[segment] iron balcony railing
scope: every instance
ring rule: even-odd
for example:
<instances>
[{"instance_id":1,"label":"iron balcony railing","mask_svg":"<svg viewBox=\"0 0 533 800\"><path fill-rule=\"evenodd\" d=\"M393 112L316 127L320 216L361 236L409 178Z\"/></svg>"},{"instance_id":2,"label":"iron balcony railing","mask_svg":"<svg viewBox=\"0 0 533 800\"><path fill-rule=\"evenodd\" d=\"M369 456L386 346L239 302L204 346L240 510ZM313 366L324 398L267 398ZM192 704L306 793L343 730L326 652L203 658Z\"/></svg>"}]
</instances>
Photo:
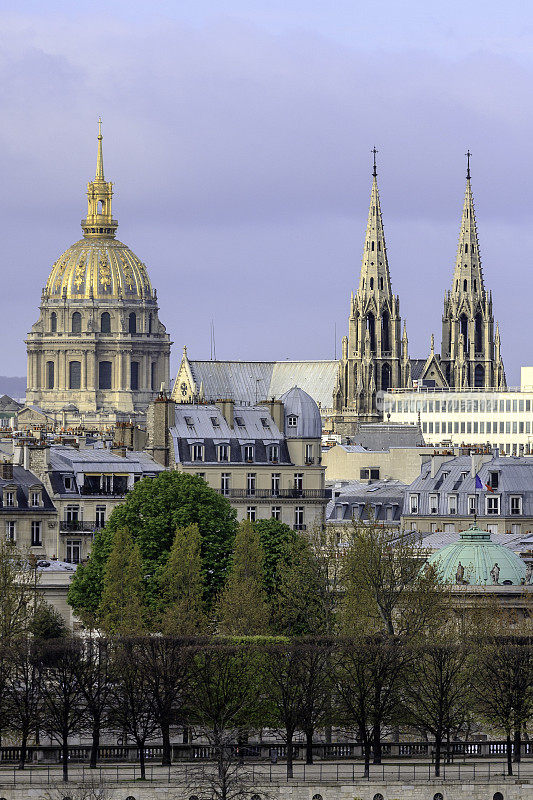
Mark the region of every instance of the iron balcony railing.
<instances>
[{"instance_id":1,"label":"iron balcony railing","mask_svg":"<svg viewBox=\"0 0 533 800\"><path fill-rule=\"evenodd\" d=\"M60 520L59 527L60 525L60 532L88 532L90 533L102 527L106 523L97 521L77 520Z\"/></svg>"},{"instance_id":2,"label":"iron balcony railing","mask_svg":"<svg viewBox=\"0 0 533 800\"><path fill-rule=\"evenodd\" d=\"M331 490L325 489L281 489L277 490L265 489L257 489L253 490L243 489L231 489L225 490L219 489L218 492L227 497L235 499L243 498L270 499L329 499L331 496Z\"/></svg>"}]
</instances>

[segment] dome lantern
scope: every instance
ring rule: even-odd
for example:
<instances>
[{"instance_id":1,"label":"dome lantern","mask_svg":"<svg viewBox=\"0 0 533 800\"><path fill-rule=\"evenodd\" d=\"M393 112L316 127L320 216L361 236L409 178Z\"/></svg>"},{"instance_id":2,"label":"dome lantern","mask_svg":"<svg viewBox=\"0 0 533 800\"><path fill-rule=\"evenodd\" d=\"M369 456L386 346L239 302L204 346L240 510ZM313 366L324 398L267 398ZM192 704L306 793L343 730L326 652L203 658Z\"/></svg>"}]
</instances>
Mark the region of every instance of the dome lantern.
<instances>
[{"instance_id":1,"label":"dome lantern","mask_svg":"<svg viewBox=\"0 0 533 800\"><path fill-rule=\"evenodd\" d=\"M112 219L112 206L113 184L105 181L103 164L102 133L102 122L99 118L99 125L96 172L94 180L89 182L87 191L88 205L87 217L81 223L85 238L96 237L109 237L114 238L119 221Z\"/></svg>"}]
</instances>

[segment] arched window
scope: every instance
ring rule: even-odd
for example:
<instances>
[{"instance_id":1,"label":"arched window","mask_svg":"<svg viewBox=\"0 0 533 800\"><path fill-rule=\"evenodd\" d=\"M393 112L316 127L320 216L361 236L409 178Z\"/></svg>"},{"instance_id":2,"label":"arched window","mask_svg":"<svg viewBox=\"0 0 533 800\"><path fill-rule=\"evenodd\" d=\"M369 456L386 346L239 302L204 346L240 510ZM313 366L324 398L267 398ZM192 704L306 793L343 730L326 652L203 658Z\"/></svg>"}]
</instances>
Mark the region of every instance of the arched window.
<instances>
[{"instance_id":1,"label":"arched window","mask_svg":"<svg viewBox=\"0 0 533 800\"><path fill-rule=\"evenodd\" d=\"M153 321L152 313L150 313L148 319L148 333L150 334L152 333L152 329Z\"/></svg>"},{"instance_id":2,"label":"arched window","mask_svg":"<svg viewBox=\"0 0 533 800\"><path fill-rule=\"evenodd\" d=\"M391 369L390 364L386 363L382 365L381 378L381 389L384 391L388 390L391 386Z\"/></svg>"},{"instance_id":3,"label":"arched window","mask_svg":"<svg viewBox=\"0 0 533 800\"><path fill-rule=\"evenodd\" d=\"M468 253L468 243L465 243L465 253Z\"/></svg>"},{"instance_id":4,"label":"arched window","mask_svg":"<svg viewBox=\"0 0 533 800\"><path fill-rule=\"evenodd\" d=\"M130 387L132 391L137 391L139 388L139 362L133 360L130 365Z\"/></svg>"},{"instance_id":5,"label":"arched window","mask_svg":"<svg viewBox=\"0 0 533 800\"><path fill-rule=\"evenodd\" d=\"M154 391L156 390L156 362L152 362L151 365L151 390Z\"/></svg>"},{"instance_id":6,"label":"arched window","mask_svg":"<svg viewBox=\"0 0 533 800\"><path fill-rule=\"evenodd\" d=\"M390 338L389 334L390 324L390 319L388 311L384 310L382 315L381 322L381 343L382 351L390 351Z\"/></svg>"},{"instance_id":7,"label":"arched window","mask_svg":"<svg viewBox=\"0 0 533 800\"><path fill-rule=\"evenodd\" d=\"M464 340L465 352L468 352L469 348L468 327L468 319L466 314L462 314L460 318L460 332L463 336Z\"/></svg>"},{"instance_id":8,"label":"arched window","mask_svg":"<svg viewBox=\"0 0 533 800\"><path fill-rule=\"evenodd\" d=\"M473 282L473 288L474 292L477 292L477 281L474 277Z\"/></svg>"},{"instance_id":9,"label":"arched window","mask_svg":"<svg viewBox=\"0 0 533 800\"><path fill-rule=\"evenodd\" d=\"M478 311L475 317L475 353L482 353L483 349L483 322L481 313Z\"/></svg>"},{"instance_id":10,"label":"arched window","mask_svg":"<svg viewBox=\"0 0 533 800\"><path fill-rule=\"evenodd\" d=\"M374 251L375 247L375 243L376 242L372 241L371 246L371 250Z\"/></svg>"},{"instance_id":11,"label":"arched window","mask_svg":"<svg viewBox=\"0 0 533 800\"><path fill-rule=\"evenodd\" d=\"M136 318L136 314L133 312L129 314L129 325L128 329L130 334L135 334L137 331Z\"/></svg>"},{"instance_id":12,"label":"arched window","mask_svg":"<svg viewBox=\"0 0 533 800\"><path fill-rule=\"evenodd\" d=\"M367 317L367 329L369 333L370 343L370 348L372 352L375 352L375 319L373 314L369 313Z\"/></svg>"},{"instance_id":13,"label":"arched window","mask_svg":"<svg viewBox=\"0 0 533 800\"><path fill-rule=\"evenodd\" d=\"M370 279L370 290L373 290L374 286L374 279L372 276Z\"/></svg>"},{"instance_id":14,"label":"arched window","mask_svg":"<svg viewBox=\"0 0 533 800\"><path fill-rule=\"evenodd\" d=\"M99 200L97 206L97 213L99 214L103 214L104 212L104 204L102 200Z\"/></svg>"},{"instance_id":15,"label":"arched window","mask_svg":"<svg viewBox=\"0 0 533 800\"><path fill-rule=\"evenodd\" d=\"M81 313L77 311L73 313L72 318L71 331L75 334L81 334L81 324L82 322Z\"/></svg>"},{"instance_id":16,"label":"arched window","mask_svg":"<svg viewBox=\"0 0 533 800\"><path fill-rule=\"evenodd\" d=\"M46 389L53 389L54 387L55 370L55 366L53 361L48 361L46 364Z\"/></svg>"},{"instance_id":17,"label":"arched window","mask_svg":"<svg viewBox=\"0 0 533 800\"><path fill-rule=\"evenodd\" d=\"M103 312L101 316L100 325L100 329L102 333L111 333L111 318L109 312Z\"/></svg>"},{"instance_id":18,"label":"arched window","mask_svg":"<svg viewBox=\"0 0 533 800\"><path fill-rule=\"evenodd\" d=\"M76 390L81 388L81 361L70 361L69 364L69 389Z\"/></svg>"},{"instance_id":19,"label":"arched window","mask_svg":"<svg viewBox=\"0 0 533 800\"><path fill-rule=\"evenodd\" d=\"M99 364L99 389L103 390L112 389L112 365L110 361L100 361Z\"/></svg>"},{"instance_id":20,"label":"arched window","mask_svg":"<svg viewBox=\"0 0 533 800\"><path fill-rule=\"evenodd\" d=\"M485 372L483 365L479 364L475 366L474 377L474 384L476 388L483 388L484 384L484 380Z\"/></svg>"},{"instance_id":21,"label":"arched window","mask_svg":"<svg viewBox=\"0 0 533 800\"><path fill-rule=\"evenodd\" d=\"M57 330L57 316L56 312L52 312L51 314L50 321L50 331L52 332L56 332Z\"/></svg>"},{"instance_id":22,"label":"arched window","mask_svg":"<svg viewBox=\"0 0 533 800\"><path fill-rule=\"evenodd\" d=\"M384 282L383 277L380 277L380 289L383 290L384 286Z\"/></svg>"},{"instance_id":23,"label":"arched window","mask_svg":"<svg viewBox=\"0 0 533 800\"><path fill-rule=\"evenodd\" d=\"M464 292L468 291L467 290L467 287L468 283L466 278L465 280L464 278L463 287Z\"/></svg>"}]
</instances>

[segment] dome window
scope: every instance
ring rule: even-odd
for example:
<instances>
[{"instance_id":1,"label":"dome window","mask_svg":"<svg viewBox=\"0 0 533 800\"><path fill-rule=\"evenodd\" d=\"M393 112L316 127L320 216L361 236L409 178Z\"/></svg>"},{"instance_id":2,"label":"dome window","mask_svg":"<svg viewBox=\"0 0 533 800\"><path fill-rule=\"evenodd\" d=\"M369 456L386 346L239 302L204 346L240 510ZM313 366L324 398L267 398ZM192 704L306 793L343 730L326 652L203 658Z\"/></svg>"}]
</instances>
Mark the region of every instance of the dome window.
<instances>
[{"instance_id":1,"label":"dome window","mask_svg":"<svg viewBox=\"0 0 533 800\"><path fill-rule=\"evenodd\" d=\"M53 361L48 361L46 365L46 389L53 389L55 384L54 375L54 368L55 366Z\"/></svg>"},{"instance_id":2,"label":"dome window","mask_svg":"<svg viewBox=\"0 0 533 800\"><path fill-rule=\"evenodd\" d=\"M57 331L57 316L56 312L52 312L50 319L50 331L54 333Z\"/></svg>"},{"instance_id":3,"label":"dome window","mask_svg":"<svg viewBox=\"0 0 533 800\"><path fill-rule=\"evenodd\" d=\"M81 328L82 320L80 312L75 311L72 316L71 329L72 334L81 334Z\"/></svg>"},{"instance_id":4,"label":"dome window","mask_svg":"<svg viewBox=\"0 0 533 800\"><path fill-rule=\"evenodd\" d=\"M129 314L129 318L128 329L130 334L135 334L137 331L136 316L137 315L133 312Z\"/></svg>"},{"instance_id":5,"label":"dome window","mask_svg":"<svg viewBox=\"0 0 533 800\"><path fill-rule=\"evenodd\" d=\"M298 416L293 414L287 416L287 426L290 427L297 427L298 421Z\"/></svg>"},{"instance_id":6,"label":"dome window","mask_svg":"<svg viewBox=\"0 0 533 800\"><path fill-rule=\"evenodd\" d=\"M69 364L69 389L77 390L81 388L81 361L71 361Z\"/></svg>"},{"instance_id":7,"label":"dome window","mask_svg":"<svg viewBox=\"0 0 533 800\"><path fill-rule=\"evenodd\" d=\"M99 389L101 390L112 389L112 365L110 361L101 361L99 364Z\"/></svg>"},{"instance_id":8,"label":"dome window","mask_svg":"<svg viewBox=\"0 0 533 800\"><path fill-rule=\"evenodd\" d=\"M100 327L102 333L111 333L111 318L109 312L103 312L101 316Z\"/></svg>"},{"instance_id":9,"label":"dome window","mask_svg":"<svg viewBox=\"0 0 533 800\"><path fill-rule=\"evenodd\" d=\"M132 391L137 391L139 388L139 366L140 366L138 361L132 361L130 367L130 387Z\"/></svg>"}]
</instances>

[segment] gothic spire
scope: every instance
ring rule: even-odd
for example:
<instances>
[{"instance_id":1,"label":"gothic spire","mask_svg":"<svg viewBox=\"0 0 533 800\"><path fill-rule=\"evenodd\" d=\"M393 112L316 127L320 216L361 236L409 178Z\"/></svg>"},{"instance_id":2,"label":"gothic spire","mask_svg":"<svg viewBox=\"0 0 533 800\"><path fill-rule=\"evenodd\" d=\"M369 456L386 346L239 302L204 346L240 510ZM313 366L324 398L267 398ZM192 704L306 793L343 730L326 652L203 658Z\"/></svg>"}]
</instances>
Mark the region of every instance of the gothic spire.
<instances>
[{"instance_id":1,"label":"gothic spire","mask_svg":"<svg viewBox=\"0 0 533 800\"><path fill-rule=\"evenodd\" d=\"M466 295L478 299L484 294L484 282L479 250L475 212L471 184L470 158L472 154L468 150L467 155L467 165L466 186L455 269L452 293L457 296Z\"/></svg>"},{"instance_id":2,"label":"gothic spire","mask_svg":"<svg viewBox=\"0 0 533 800\"><path fill-rule=\"evenodd\" d=\"M370 203L364 247L358 294L367 297L373 294L378 297L390 298L392 294L391 289L386 247L377 181L376 148L372 148L373 160L372 183Z\"/></svg>"}]
</instances>

